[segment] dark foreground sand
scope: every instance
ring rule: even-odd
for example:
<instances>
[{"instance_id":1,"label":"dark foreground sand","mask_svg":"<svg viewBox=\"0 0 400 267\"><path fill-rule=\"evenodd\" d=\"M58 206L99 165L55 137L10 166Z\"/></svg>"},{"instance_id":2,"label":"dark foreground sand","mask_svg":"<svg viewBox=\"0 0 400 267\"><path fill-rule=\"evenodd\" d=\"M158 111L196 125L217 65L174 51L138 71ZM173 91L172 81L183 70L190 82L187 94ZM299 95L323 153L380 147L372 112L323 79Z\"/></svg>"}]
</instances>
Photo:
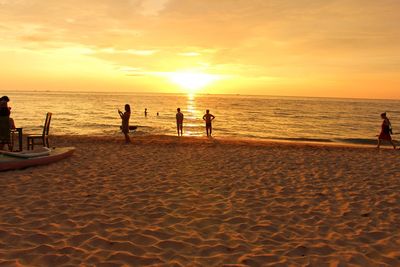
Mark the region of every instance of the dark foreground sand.
<instances>
[{"instance_id":1,"label":"dark foreground sand","mask_svg":"<svg viewBox=\"0 0 400 267\"><path fill-rule=\"evenodd\" d=\"M52 137L52 145L78 147L73 157L51 165L0 173L0 266L270 266L400 266L400 151L384 149L304 144L267 143L199 138L180 138L160 136L148 136L134 139L134 145L123 145L122 138Z\"/></svg>"}]
</instances>

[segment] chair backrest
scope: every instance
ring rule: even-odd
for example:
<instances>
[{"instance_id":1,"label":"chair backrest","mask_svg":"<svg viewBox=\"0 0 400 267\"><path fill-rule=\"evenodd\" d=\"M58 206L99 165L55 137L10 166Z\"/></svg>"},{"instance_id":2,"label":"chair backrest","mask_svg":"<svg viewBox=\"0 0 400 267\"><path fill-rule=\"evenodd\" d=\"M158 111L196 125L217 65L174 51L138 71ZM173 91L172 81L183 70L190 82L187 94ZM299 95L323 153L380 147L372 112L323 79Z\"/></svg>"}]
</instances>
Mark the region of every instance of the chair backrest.
<instances>
[{"instance_id":1,"label":"chair backrest","mask_svg":"<svg viewBox=\"0 0 400 267\"><path fill-rule=\"evenodd\" d=\"M49 134L50 124L52 115L53 114L49 112L46 114L46 118L43 130L43 136L47 136Z\"/></svg>"}]
</instances>

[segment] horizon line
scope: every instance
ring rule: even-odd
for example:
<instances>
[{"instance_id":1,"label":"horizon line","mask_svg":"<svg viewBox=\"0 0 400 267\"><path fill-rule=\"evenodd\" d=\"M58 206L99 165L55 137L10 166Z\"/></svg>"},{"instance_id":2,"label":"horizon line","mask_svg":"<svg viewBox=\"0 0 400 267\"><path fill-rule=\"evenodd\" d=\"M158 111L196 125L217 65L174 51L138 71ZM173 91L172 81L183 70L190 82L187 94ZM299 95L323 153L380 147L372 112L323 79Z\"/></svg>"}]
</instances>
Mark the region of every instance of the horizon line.
<instances>
[{"instance_id":1,"label":"horizon line","mask_svg":"<svg viewBox=\"0 0 400 267\"><path fill-rule=\"evenodd\" d=\"M385 98L380 98L358 97L352 97L330 96L320 96L298 95L280 95L258 94L252 94L230 93L194 93L194 95L205 96L211 95L212 96L224 96L222 95L231 96L239 96L262 97L278 97L309 98L314 98L337 99L342 99L365 100L378 100L395 101L399 101L400 98L391 98L393 99ZM46 93L52 93L50 92L59 93L87 93L85 94L93 93L116 94L141 94L139 95L148 94L155 94L178 95L190 95L190 93L180 92L141 92L119 91L83 91L77 90L79 91L71 90L14 90L7 90L7 88L4 92L17 92L37 93L35 92L41 93L45 92Z\"/></svg>"}]
</instances>

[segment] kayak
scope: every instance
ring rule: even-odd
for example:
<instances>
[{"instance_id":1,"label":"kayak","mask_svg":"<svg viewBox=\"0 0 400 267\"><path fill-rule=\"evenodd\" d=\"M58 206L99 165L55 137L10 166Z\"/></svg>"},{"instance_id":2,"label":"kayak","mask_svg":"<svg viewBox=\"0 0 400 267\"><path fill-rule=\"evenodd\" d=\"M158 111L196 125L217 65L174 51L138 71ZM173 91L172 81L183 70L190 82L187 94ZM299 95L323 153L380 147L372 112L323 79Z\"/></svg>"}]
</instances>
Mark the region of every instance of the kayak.
<instances>
[{"instance_id":1,"label":"kayak","mask_svg":"<svg viewBox=\"0 0 400 267\"><path fill-rule=\"evenodd\" d=\"M2 154L8 156L16 157L21 158L32 158L37 157L50 155L51 149L46 147L44 147L38 150L27 150L19 152L12 152L4 151L0 152Z\"/></svg>"},{"instance_id":2,"label":"kayak","mask_svg":"<svg viewBox=\"0 0 400 267\"><path fill-rule=\"evenodd\" d=\"M4 151L0 152L0 171L19 169L28 167L48 164L59 161L66 158L70 156L74 153L75 149L74 147L57 147L59 148L47 149L43 149L42 151L34 152L36 151L8 152Z\"/></svg>"}]
</instances>

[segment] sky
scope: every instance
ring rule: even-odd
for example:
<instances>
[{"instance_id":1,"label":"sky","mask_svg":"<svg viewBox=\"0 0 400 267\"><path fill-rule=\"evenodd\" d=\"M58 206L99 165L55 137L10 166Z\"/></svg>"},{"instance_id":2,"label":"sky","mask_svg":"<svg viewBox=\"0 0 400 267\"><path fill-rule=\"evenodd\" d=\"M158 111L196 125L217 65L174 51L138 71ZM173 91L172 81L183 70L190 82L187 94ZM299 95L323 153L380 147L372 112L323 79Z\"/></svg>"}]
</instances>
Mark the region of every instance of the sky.
<instances>
[{"instance_id":1,"label":"sky","mask_svg":"<svg viewBox=\"0 0 400 267\"><path fill-rule=\"evenodd\" d=\"M400 0L160 0L59 0L55 1L35 0L0 0L0 90L115 91L138 92L193 92L217 94L246 94L400 99Z\"/></svg>"}]
</instances>

